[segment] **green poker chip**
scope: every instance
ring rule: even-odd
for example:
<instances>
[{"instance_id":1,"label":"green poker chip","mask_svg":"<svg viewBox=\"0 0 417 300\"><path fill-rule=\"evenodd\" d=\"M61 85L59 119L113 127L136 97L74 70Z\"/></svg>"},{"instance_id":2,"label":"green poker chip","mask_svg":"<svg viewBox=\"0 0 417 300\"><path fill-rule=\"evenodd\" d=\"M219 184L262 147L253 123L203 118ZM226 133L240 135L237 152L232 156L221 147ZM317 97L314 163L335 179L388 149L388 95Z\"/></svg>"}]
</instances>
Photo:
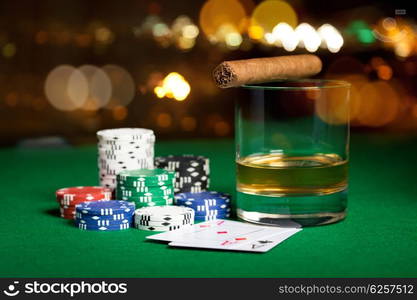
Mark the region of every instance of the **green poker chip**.
<instances>
[{"instance_id":1,"label":"green poker chip","mask_svg":"<svg viewBox=\"0 0 417 300\"><path fill-rule=\"evenodd\" d=\"M135 204L136 209L137 208L148 207L161 206L172 205L173 202L172 198L170 199L158 200L158 201L142 202L138 201L128 200L127 201L136 203Z\"/></svg>"},{"instance_id":2,"label":"green poker chip","mask_svg":"<svg viewBox=\"0 0 417 300\"><path fill-rule=\"evenodd\" d=\"M123 186L142 187L172 185L175 177L175 172L168 171L163 169L155 169L147 169L127 170L120 172L117 177L118 184Z\"/></svg>"},{"instance_id":3,"label":"green poker chip","mask_svg":"<svg viewBox=\"0 0 417 300\"><path fill-rule=\"evenodd\" d=\"M171 196L171 198L174 194L174 190L173 186L163 190L159 189L150 190L146 192L138 192L135 190L123 189L117 188L116 191L116 198L121 199L124 197L150 197L154 198L166 196Z\"/></svg>"},{"instance_id":4,"label":"green poker chip","mask_svg":"<svg viewBox=\"0 0 417 300\"><path fill-rule=\"evenodd\" d=\"M142 202L140 203L155 202L164 202L169 201L173 202L173 195L168 195L170 196L157 196L153 197L149 196L126 196L118 197L118 199L131 202L132 201L136 203Z\"/></svg>"}]
</instances>

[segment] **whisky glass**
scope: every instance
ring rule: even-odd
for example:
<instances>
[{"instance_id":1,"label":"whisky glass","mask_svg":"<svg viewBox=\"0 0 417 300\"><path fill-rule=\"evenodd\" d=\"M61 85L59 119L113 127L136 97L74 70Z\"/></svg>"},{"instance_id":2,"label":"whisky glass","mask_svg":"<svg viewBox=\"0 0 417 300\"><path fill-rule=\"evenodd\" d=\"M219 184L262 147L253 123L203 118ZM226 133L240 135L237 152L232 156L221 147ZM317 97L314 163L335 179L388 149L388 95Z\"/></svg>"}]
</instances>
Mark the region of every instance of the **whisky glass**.
<instances>
[{"instance_id":1,"label":"whisky glass","mask_svg":"<svg viewBox=\"0 0 417 300\"><path fill-rule=\"evenodd\" d=\"M349 83L335 80L293 80L263 84L247 85L238 88L235 120L237 195L237 216L246 221L265 225L286 226L312 226L336 222L345 219L347 208L349 138Z\"/></svg>"}]
</instances>

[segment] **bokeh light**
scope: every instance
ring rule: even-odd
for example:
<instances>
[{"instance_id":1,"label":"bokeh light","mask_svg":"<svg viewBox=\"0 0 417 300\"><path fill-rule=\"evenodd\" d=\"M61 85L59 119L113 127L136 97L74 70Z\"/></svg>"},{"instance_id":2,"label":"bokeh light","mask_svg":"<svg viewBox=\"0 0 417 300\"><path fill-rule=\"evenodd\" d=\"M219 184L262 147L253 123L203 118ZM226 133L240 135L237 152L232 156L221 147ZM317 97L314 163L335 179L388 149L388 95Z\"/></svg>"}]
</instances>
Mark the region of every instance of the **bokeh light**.
<instances>
[{"instance_id":1,"label":"bokeh light","mask_svg":"<svg viewBox=\"0 0 417 300\"><path fill-rule=\"evenodd\" d=\"M104 44L109 44L113 42L114 38L114 33L107 27L103 26L96 28L94 35L95 33L95 38L97 42Z\"/></svg>"},{"instance_id":2,"label":"bokeh light","mask_svg":"<svg viewBox=\"0 0 417 300\"><path fill-rule=\"evenodd\" d=\"M322 40L322 43L325 43L327 47L330 52L335 53L339 52L339 51L343 45L344 41L343 38L339 32L336 28L329 24L323 24L323 25L319 27L317 31Z\"/></svg>"},{"instance_id":3,"label":"bokeh light","mask_svg":"<svg viewBox=\"0 0 417 300\"><path fill-rule=\"evenodd\" d=\"M224 136L228 135L231 130L231 128L229 124L225 121L219 121L215 123L214 128L215 134L219 136Z\"/></svg>"},{"instance_id":4,"label":"bokeh light","mask_svg":"<svg viewBox=\"0 0 417 300\"><path fill-rule=\"evenodd\" d=\"M168 98L172 98L178 101L182 101L186 99L190 92L191 88L189 84L183 76L176 72L171 72L164 78L160 85L156 86L154 90L155 95L159 98L167 97Z\"/></svg>"},{"instance_id":5,"label":"bokeh light","mask_svg":"<svg viewBox=\"0 0 417 300\"><path fill-rule=\"evenodd\" d=\"M44 88L46 97L52 106L59 110L66 111L70 111L83 107L88 95L88 83L86 78L80 71L69 65L60 65L53 69L46 78Z\"/></svg>"},{"instance_id":6,"label":"bokeh light","mask_svg":"<svg viewBox=\"0 0 417 300\"><path fill-rule=\"evenodd\" d=\"M299 38L292 27L288 24L283 22L281 22L274 27L272 32L270 35L271 38L273 43L280 45L287 51L294 51L298 45L299 43Z\"/></svg>"},{"instance_id":7,"label":"bokeh light","mask_svg":"<svg viewBox=\"0 0 417 300\"><path fill-rule=\"evenodd\" d=\"M199 33L199 29L188 16L182 15L176 18L173 23L171 27L171 35L174 40L175 45L181 50L187 51L193 48L196 42L196 38L198 37Z\"/></svg>"},{"instance_id":8,"label":"bokeh light","mask_svg":"<svg viewBox=\"0 0 417 300\"><path fill-rule=\"evenodd\" d=\"M194 117L188 116L186 116L181 119L181 126L184 131L193 131L196 129L197 123L196 119Z\"/></svg>"},{"instance_id":9,"label":"bokeh light","mask_svg":"<svg viewBox=\"0 0 417 300\"><path fill-rule=\"evenodd\" d=\"M118 105L118 106L113 107L112 110L113 118L118 121L122 121L122 120L126 119L128 112L127 108L123 106Z\"/></svg>"},{"instance_id":10,"label":"bokeh light","mask_svg":"<svg viewBox=\"0 0 417 300\"><path fill-rule=\"evenodd\" d=\"M381 65L377 67L377 74L380 79L386 80L390 80L392 77L392 68L390 66L386 65Z\"/></svg>"},{"instance_id":11,"label":"bokeh light","mask_svg":"<svg viewBox=\"0 0 417 300\"><path fill-rule=\"evenodd\" d=\"M356 117L356 119L359 125L373 127L380 127L388 124L396 118L399 112L400 104L397 92L387 82L381 81L373 81L365 84L360 88L359 93L363 96L361 100L360 109Z\"/></svg>"},{"instance_id":12,"label":"bokeh light","mask_svg":"<svg viewBox=\"0 0 417 300\"><path fill-rule=\"evenodd\" d=\"M59 110L66 111L71 111L83 107L88 95L88 82L84 74L72 66L68 65L60 65L53 69L47 76L44 87L46 97L52 106Z\"/></svg>"},{"instance_id":13,"label":"bokeh light","mask_svg":"<svg viewBox=\"0 0 417 300\"><path fill-rule=\"evenodd\" d=\"M257 5L252 14L251 19L250 26L257 26L261 27L264 33L268 33L272 32L275 26L280 23L286 23L293 28L297 27L298 22L298 18L296 12L289 3L279 0L269 0L261 2Z\"/></svg>"},{"instance_id":14,"label":"bokeh light","mask_svg":"<svg viewBox=\"0 0 417 300\"><path fill-rule=\"evenodd\" d=\"M3 56L6 58L10 58L14 56L16 52L16 45L13 43L7 43L7 44L3 46L2 51Z\"/></svg>"},{"instance_id":15,"label":"bokeh light","mask_svg":"<svg viewBox=\"0 0 417 300\"><path fill-rule=\"evenodd\" d=\"M327 123L332 124L345 124L350 121L349 108L350 110L349 99L349 88L329 88L324 91L322 96L320 92L315 98L315 108L316 112L320 119Z\"/></svg>"},{"instance_id":16,"label":"bokeh light","mask_svg":"<svg viewBox=\"0 0 417 300\"><path fill-rule=\"evenodd\" d=\"M189 39L193 39L197 38L198 34L199 34L199 30L197 26L193 24L187 24L189 25L185 25L182 29L182 34L185 38Z\"/></svg>"},{"instance_id":17,"label":"bokeh light","mask_svg":"<svg viewBox=\"0 0 417 300\"><path fill-rule=\"evenodd\" d=\"M385 47L389 48L393 48L395 54L399 57L403 58L408 57L417 52L417 31L415 28L415 24L410 24L407 20L399 18L384 18L378 22L373 32L376 37L383 43Z\"/></svg>"},{"instance_id":18,"label":"bokeh light","mask_svg":"<svg viewBox=\"0 0 417 300\"><path fill-rule=\"evenodd\" d=\"M13 107L17 106L18 102L19 102L18 95L16 92L8 92L5 98L5 102L9 107Z\"/></svg>"},{"instance_id":19,"label":"bokeh light","mask_svg":"<svg viewBox=\"0 0 417 300\"><path fill-rule=\"evenodd\" d=\"M312 52L316 52L319 47L321 43L321 39L319 35L314 28L310 25L306 23L302 23L296 27L295 32L297 35L300 42L300 46L304 46L307 51Z\"/></svg>"},{"instance_id":20,"label":"bokeh light","mask_svg":"<svg viewBox=\"0 0 417 300\"><path fill-rule=\"evenodd\" d=\"M107 105L110 100L112 93L112 86L111 81L105 72L99 68L95 66L91 65L82 65L79 69L84 75L88 82L88 91L89 91L87 99L83 108L87 110L96 110L103 107Z\"/></svg>"},{"instance_id":21,"label":"bokeh light","mask_svg":"<svg viewBox=\"0 0 417 300\"><path fill-rule=\"evenodd\" d=\"M372 28L363 20L354 20L349 24L345 30L346 33L355 37L360 43L365 44L371 44L375 42L375 37L373 33Z\"/></svg>"},{"instance_id":22,"label":"bokeh light","mask_svg":"<svg viewBox=\"0 0 417 300\"><path fill-rule=\"evenodd\" d=\"M245 23L246 13L244 8L240 2L236 0L207 0L200 11L199 21L201 29L211 42L225 41L226 35L221 35L222 26L226 25L232 28L236 32L240 34L245 30Z\"/></svg>"},{"instance_id":23,"label":"bokeh light","mask_svg":"<svg viewBox=\"0 0 417 300\"><path fill-rule=\"evenodd\" d=\"M166 113L161 113L157 115L157 117L156 121L158 126L162 128L167 128L171 126L172 124L172 118L170 114Z\"/></svg>"},{"instance_id":24,"label":"bokeh light","mask_svg":"<svg viewBox=\"0 0 417 300\"><path fill-rule=\"evenodd\" d=\"M129 104L133 99L135 95L135 84L133 79L129 72L123 68L119 66L115 65L107 65L101 68L106 74L110 80L112 89L111 98L105 107L111 108L119 106L125 106Z\"/></svg>"}]
</instances>

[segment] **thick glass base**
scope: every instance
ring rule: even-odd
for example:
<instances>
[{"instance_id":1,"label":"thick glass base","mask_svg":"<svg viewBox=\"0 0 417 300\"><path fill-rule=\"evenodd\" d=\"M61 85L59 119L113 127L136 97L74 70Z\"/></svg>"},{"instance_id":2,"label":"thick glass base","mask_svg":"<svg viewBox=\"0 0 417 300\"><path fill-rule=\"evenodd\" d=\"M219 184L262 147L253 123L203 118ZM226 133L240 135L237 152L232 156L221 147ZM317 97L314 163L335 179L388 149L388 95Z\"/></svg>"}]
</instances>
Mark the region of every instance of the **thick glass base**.
<instances>
[{"instance_id":1,"label":"thick glass base","mask_svg":"<svg viewBox=\"0 0 417 300\"><path fill-rule=\"evenodd\" d=\"M344 219L346 215L347 201L347 191L345 190L340 192L324 195L288 196L269 196L243 193L237 191L237 216L241 219L245 221L263 225L267 225L285 227L299 227L323 225L337 222Z\"/></svg>"}]
</instances>

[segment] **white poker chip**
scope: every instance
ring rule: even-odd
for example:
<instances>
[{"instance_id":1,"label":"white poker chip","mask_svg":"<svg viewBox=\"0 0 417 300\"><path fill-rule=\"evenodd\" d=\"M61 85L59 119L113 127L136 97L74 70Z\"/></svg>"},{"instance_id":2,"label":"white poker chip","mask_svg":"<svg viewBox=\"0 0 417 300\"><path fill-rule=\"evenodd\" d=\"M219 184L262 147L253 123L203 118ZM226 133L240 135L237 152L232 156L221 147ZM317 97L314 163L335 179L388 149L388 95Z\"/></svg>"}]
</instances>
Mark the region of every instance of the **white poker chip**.
<instances>
[{"instance_id":1,"label":"white poker chip","mask_svg":"<svg viewBox=\"0 0 417 300\"><path fill-rule=\"evenodd\" d=\"M194 219L195 214L193 209L188 207L183 207L177 206L168 205L164 206L144 207L135 210L135 219L139 220L156 221L169 221L173 220Z\"/></svg>"},{"instance_id":2,"label":"white poker chip","mask_svg":"<svg viewBox=\"0 0 417 300\"><path fill-rule=\"evenodd\" d=\"M178 226L182 226L187 225L194 224L194 220L192 219L184 219L165 221L153 221L143 220L139 218L135 218L135 224L139 226L152 226L161 227Z\"/></svg>"},{"instance_id":3,"label":"white poker chip","mask_svg":"<svg viewBox=\"0 0 417 300\"><path fill-rule=\"evenodd\" d=\"M135 228L140 229L138 230L155 231L171 231L183 228L186 228L193 225L193 224L180 225L166 226L146 226L135 224Z\"/></svg>"},{"instance_id":4,"label":"white poker chip","mask_svg":"<svg viewBox=\"0 0 417 300\"><path fill-rule=\"evenodd\" d=\"M101 130L97 132L97 137L101 140L138 140L154 136L154 134L153 130L142 128L117 128L115 129L111 129Z\"/></svg>"}]
</instances>

